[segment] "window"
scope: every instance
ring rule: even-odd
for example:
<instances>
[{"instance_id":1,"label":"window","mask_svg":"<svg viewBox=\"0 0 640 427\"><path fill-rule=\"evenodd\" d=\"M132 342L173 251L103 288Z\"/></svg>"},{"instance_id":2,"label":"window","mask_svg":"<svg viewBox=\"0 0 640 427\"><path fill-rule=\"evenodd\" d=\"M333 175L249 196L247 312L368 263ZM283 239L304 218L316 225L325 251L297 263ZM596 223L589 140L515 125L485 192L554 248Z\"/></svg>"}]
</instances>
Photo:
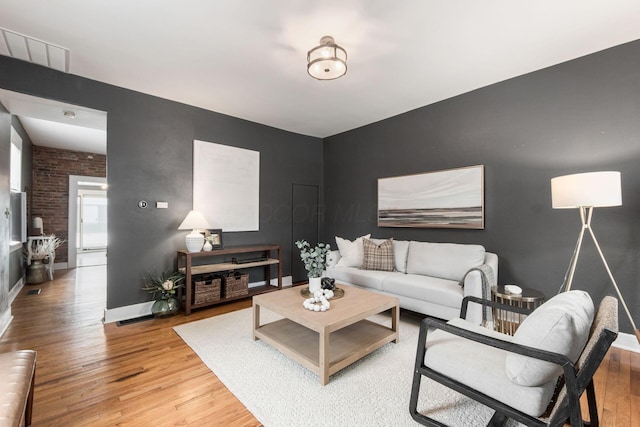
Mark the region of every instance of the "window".
<instances>
[{"instance_id":1,"label":"window","mask_svg":"<svg viewBox=\"0 0 640 427\"><path fill-rule=\"evenodd\" d=\"M10 190L14 192L21 192L22 156L22 139L13 127L11 129L11 140L10 163Z\"/></svg>"},{"instance_id":2,"label":"window","mask_svg":"<svg viewBox=\"0 0 640 427\"><path fill-rule=\"evenodd\" d=\"M15 129L11 126L10 169L10 192L11 232L12 250L22 247L21 242L26 242L26 194L21 192L22 158L22 139Z\"/></svg>"}]
</instances>

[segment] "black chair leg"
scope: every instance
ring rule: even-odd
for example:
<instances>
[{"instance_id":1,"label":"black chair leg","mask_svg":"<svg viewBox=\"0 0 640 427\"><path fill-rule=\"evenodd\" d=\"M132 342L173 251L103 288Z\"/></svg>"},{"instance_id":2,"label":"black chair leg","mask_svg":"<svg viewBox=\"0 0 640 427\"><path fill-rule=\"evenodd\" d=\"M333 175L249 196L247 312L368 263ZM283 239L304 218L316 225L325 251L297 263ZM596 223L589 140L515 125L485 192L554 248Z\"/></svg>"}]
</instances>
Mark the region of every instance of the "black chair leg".
<instances>
[{"instance_id":1,"label":"black chair leg","mask_svg":"<svg viewBox=\"0 0 640 427\"><path fill-rule=\"evenodd\" d=\"M597 408L593 378L589 383L586 388L586 392L588 405L589 417L589 422L584 423L585 426L594 427L599 427L599 420L597 410Z\"/></svg>"},{"instance_id":2,"label":"black chair leg","mask_svg":"<svg viewBox=\"0 0 640 427\"><path fill-rule=\"evenodd\" d=\"M422 375L416 370L414 373L413 383L410 402L410 413L413 419L419 423L425 426L432 427L448 427L448 426L424 415L419 413L417 409L418 397L421 383Z\"/></svg>"},{"instance_id":3,"label":"black chair leg","mask_svg":"<svg viewBox=\"0 0 640 427\"><path fill-rule=\"evenodd\" d=\"M428 329L424 321L421 325L419 336L414 369L410 402L410 413L413 419L423 425L433 427L447 427L446 425L439 422L419 413L417 409L418 401L422 378L423 376L420 371L422 368L425 355L427 332L428 334Z\"/></svg>"},{"instance_id":4,"label":"black chair leg","mask_svg":"<svg viewBox=\"0 0 640 427\"><path fill-rule=\"evenodd\" d=\"M502 427L505 425L509 418L503 414L496 412L494 414L487 425L489 427Z\"/></svg>"},{"instance_id":5,"label":"black chair leg","mask_svg":"<svg viewBox=\"0 0 640 427\"><path fill-rule=\"evenodd\" d=\"M421 374L416 370L414 371L410 401L410 412L413 417L418 414L417 409L417 404L421 381Z\"/></svg>"}]
</instances>

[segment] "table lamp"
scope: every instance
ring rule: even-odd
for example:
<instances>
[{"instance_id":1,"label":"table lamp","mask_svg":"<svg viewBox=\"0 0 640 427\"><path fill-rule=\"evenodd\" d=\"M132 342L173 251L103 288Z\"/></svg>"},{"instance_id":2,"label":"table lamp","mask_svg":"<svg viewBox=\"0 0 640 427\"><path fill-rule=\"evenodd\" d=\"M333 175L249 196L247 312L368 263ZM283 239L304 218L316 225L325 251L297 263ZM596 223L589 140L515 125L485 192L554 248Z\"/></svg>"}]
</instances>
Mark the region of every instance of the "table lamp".
<instances>
[{"instance_id":1,"label":"table lamp","mask_svg":"<svg viewBox=\"0 0 640 427\"><path fill-rule=\"evenodd\" d=\"M199 229L207 229L211 227L202 214L199 211L191 210L178 228L180 230L187 230L191 229L192 231L187 235L185 240L187 249L190 253L198 252L202 249L204 242L204 236L197 231Z\"/></svg>"},{"instance_id":2,"label":"table lamp","mask_svg":"<svg viewBox=\"0 0 640 427\"><path fill-rule=\"evenodd\" d=\"M633 327L637 339L640 344L640 334L632 318L628 308L609 267L593 231L591 224L594 208L599 207L622 206L621 183L621 173L616 171L601 171L560 176L551 179L552 206L554 209L575 208L579 209L582 226L578 238L562 287L566 291L570 290L585 231L588 230L596 247L601 259Z\"/></svg>"}]
</instances>

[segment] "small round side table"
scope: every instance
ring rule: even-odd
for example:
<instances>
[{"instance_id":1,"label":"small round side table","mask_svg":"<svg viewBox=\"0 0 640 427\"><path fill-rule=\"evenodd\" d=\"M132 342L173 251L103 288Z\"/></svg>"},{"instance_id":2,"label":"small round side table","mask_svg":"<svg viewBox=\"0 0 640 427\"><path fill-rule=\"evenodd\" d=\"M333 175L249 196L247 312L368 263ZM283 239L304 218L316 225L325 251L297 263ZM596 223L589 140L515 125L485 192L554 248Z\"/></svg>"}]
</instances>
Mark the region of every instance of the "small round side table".
<instances>
[{"instance_id":1,"label":"small round side table","mask_svg":"<svg viewBox=\"0 0 640 427\"><path fill-rule=\"evenodd\" d=\"M491 295L492 301L523 308L534 309L542 305L545 299L545 295L541 292L535 289L522 287L522 294L517 294L507 293L505 290L505 285L498 285L491 288ZM505 310L494 308L493 312L494 328L496 331L510 335L513 335L526 316L527 315L512 312Z\"/></svg>"}]
</instances>

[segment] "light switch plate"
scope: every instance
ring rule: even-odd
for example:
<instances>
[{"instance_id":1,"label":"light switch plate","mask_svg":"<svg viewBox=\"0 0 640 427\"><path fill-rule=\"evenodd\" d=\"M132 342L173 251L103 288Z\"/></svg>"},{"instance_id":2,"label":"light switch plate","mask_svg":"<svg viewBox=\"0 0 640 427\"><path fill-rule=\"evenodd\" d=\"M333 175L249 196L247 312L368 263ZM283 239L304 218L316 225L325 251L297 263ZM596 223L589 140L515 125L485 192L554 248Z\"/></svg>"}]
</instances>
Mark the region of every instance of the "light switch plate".
<instances>
[{"instance_id":1,"label":"light switch plate","mask_svg":"<svg viewBox=\"0 0 640 427\"><path fill-rule=\"evenodd\" d=\"M156 202L156 208L161 209L167 209L168 207L168 202Z\"/></svg>"}]
</instances>

